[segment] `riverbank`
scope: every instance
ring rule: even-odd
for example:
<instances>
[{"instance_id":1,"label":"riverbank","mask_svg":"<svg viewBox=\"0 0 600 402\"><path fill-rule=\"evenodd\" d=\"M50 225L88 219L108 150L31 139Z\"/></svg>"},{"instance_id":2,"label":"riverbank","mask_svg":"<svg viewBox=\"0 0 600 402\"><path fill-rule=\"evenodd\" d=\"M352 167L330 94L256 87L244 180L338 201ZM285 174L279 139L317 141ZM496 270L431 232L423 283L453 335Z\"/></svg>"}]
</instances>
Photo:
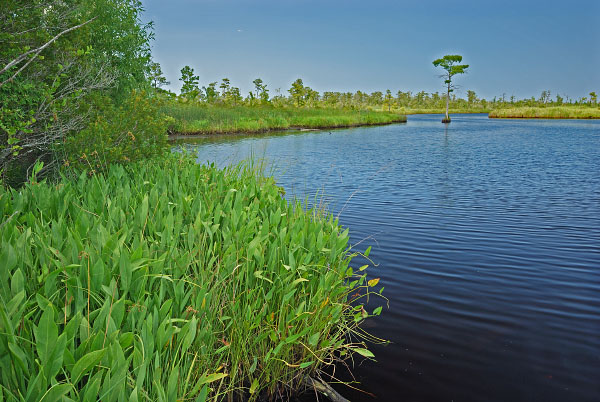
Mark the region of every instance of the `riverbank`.
<instances>
[{"instance_id":1,"label":"riverbank","mask_svg":"<svg viewBox=\"0 0 600 402\"><path fill-rule=\"evenodd\" d=\"M277 130L296 129L327 129L389 124L406 122L406 116L395 112L384 112L336 109L304 108L244 107L246 106L231 107L196 105L181 103L170 103L162 107L162 111L173 119L169 130L171 134L187 135L202 134L245 133L259 133Z\"/></svg>"},{"instance_id":2,"label":"riverbank","mask_svg":"<svg viewBox=\"0 0 600 402\"><path fill-rule=\"evenodd\" d=\"M556 119L600 119L600 108L596 107L586 106L581 107L575 106L555 106L551 107L546 107L542 108L538 107L529 107L513 108L494 110L490 111L489 116L491 118L523 118Z\"/></svg>"},{"instance_id":3,"label":"riverbank","mask_svg":"<svg viewBox=\"0 0 600 402\"><path fill-rule=\"evenodd\" d=\"M348 252L348 230L343 230L332 216L283 199L281 188L249 164L223 169L195 164L192 158L175 154L145 162L110 166L106 174L63 177L56 183L32 181L17 191L0 185L0 275L8 280L0 282L0 355L11 357L0 361L3 378L1 392L5 400L19 400L18 395L30 395L32 399L58 400L64 395L73 400L130 400L239 400L268 399L297 392L317 373L343 356L373 356L357 338L357 325L369 315L349 294L368 293L364 272L348 268L354 254Z\"/></svg>"}]
</instances>

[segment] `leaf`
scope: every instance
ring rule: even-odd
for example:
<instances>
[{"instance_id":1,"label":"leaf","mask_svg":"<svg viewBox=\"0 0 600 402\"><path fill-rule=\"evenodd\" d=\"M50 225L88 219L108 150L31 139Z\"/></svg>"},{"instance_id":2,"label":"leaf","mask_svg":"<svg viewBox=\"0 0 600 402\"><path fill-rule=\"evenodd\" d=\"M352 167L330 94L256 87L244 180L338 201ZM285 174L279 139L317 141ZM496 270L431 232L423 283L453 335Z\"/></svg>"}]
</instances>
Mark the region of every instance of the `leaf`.
<instances>
[{"instance_id":1,"label":"leaf","mask_svg":"<svg viewBox=\"0 0 600 402\"><path fill-rule=\"evenodd\" d=\"M320 336L320 333L318 332L309 337L308 341L309 345L314 346L317 344Z\"/></svg>"},{"instance_id":2,"label":"leaf","mask_svg":"<svg viewBox=\"0 0 600 402\"><path fill-rule=\"evenodd\" d=\"M168 402L176 402L177 396L177 388L179 377L179 366L177 365L172 368L171 373L168 378L167 391L167 398Z\"/></svg>"},{"instance_id":3,"label":"leaf","mask_svg":"<svg viewBox=\"0 0 600 402\"><path fill-rule=\"evenodd\" d=\"M100 398L98 398L103 374L102 372L98 372L88 381L84 389L83 398L83 402L96 402Z\"/></svg>"},{"instance_id":4,"label":"leaf","mask_svg":"<svg viewBox=\"0 0 600 402\"><path fill-rule=\"evenodd\" d=\"M8 347L13 358L26 374L29 374L28 370L29 370L28 362L27 357L23 351L18 345L8 341Z\"/></svg>"},{"instance_id":5,"label":"leaf","mask_svg":"<svg viewBox=\"0 0 600 402\"><path fill-rule=\"evenodd\" d=\"M292 282L292 286L294 286L298 284L299 283L304 282L308 282L309 280L305 278L299 278L297 279Z\"/></svg>"},{"instance_id":6,"label":"leaf","mask_svg":"<svg viewBox=\"0 0 600 402\"><path fill-rule=\"evenodd\" d=\"M106 351L105 347L104 349L93 351L88 353L79 359L75 364L71 372L71 380L73 384L77 384L77 383L82 377L85 374L93 367L100 362Z\"/></svg>"},{"instance_id":7,"label":"leaf","mask_svg":"<svg viewBox=\"0 0 600 402\"><path fill-rule=\"evenodd\" d=\"M310 366L315 362L313 361L308 361L310 362L305 362L301 363L299 367L300 369L304 369Z\"/></svg>"},{"instance_id":8,"label":"leaf","mask_svg":"<svg viewBox=\"0 0 600 402\"><path fill-rule=\"evenodd\" d=\"M13 295L15 295L21 292L24 288L24 278L21 269L17 269L13 275L12 277L11 284L11 291Z\"/></svg>"},{"instance_id":9,"label":"leaf","mask_svg":"<svg viewBox=\"0 0 600 402\"><path fill-rule=\"evenodd\" d=\"M47 391L46 392L40 401L41 402L54 402L58 401L62 399L61 397L67 393L72 388L72 384L56 384Z\"/></svg>"},{"instance_id":10,"label":"leaf","mask_svg":"<svg viewBox=\"0 0 600 402\"><path fill-rule=\"evenodd\" d=\"M208 375L199 379L199 382L201 385L206 384L213 383L211 382L217 381L228 376L228 374L224 373L215 373Z\"/></svg>"},{"instance_id":11,"label":"leaf","mask_svg":"<svg viewBox=\"0 0 600 402\"><path fill-rule=\"evenodd\" d=\"M207 400L208 388L206 385L204 385L201 390L195 402L204 402Z\"/></svg>"},{"instance_id":12,"label":"leaf","mask_svg":"<svg viewBox=\"0 0 600 402\"><path fill-rule=\"evenodd\" d=\"M266 281L272 284L273 282L273 281L263 276L262 275L263 271L262 270L260 271L255 271L254 274L255 277Z\"/></svg>"},{"instance_id":13,"label":"leaf","mask_svg":"<svg viewBox=\"0 0 600 402\"><path fill-rule=\"evenodd\" d=\"M256 369L258 361L257 357L254 357L253 360L253 362L249 369L249 373L253 374Z\"/></svg>"},{"instance_id":14,"label":"leaf","mask_svg":"<svg viewBox=\"0 0 600 402\"><path fill-rule=\"evenodd\" d=\"M256 391L259 385L259 383L258 379L254 379L250 387L249 392L250 394L254 394Z\"/></svg>"},{"instance_id":15,"label":"leaf","mask_svg":"<svg viewBox=\"0 0 600 402\"><path fill-rule=\"evenodd\" d=\"M129 398L129 402L138 402L138 390L136 386L131 393Z\"/></svg>"},{"instance_id":16,"label":"leaf","mask_svg":"<svg viewBox=\"0 0 600 402\"><path fill-rule=\"evenodd\" d=\"M194 316L186 326L189 328L183 340L182 345L182 352L185 353L188 349L192 343L196 335L197 325L197 320L195 316Z\"/></svg>"},{"instance_id":17,"label":"leaf","mask_svg":"<svg viewBox=\"0 0 600 402\"><path fill-rule=\"evenodd\" d=\"M52 345L54 349L50 359L44 368L44 373L49 381L56 376L60 370L63 364L64 353L66 349L67 339L67 333L62 333L58 338L55 344Z\"/></svg>"},{"instance_id":18,"label":"leaf","mask_svg":"<svg viewBox=\"0 0 600 402\"><path fill-rule=\"evenodd\" d=\"M58 337L58 328L54 321L54 310L48 307L43 313L40 319L38 326L33 328L36 341L36 347L38 355L40 358L41 364L45 372L53 353Z\"/></svg>"},{"instance_id":19,"label":"leaf","mask_svg":"<svg viewBox=\"0 0 600 402\"><path fill-rule=\"evenodd\" d=\"M364 253L364 256L367 257L368 257L371 251L371 246L369 246Z\"/></svg>"},{"instance_id":20,"label":"leaf","mask_svg":"<svg viewBox=\"0 0 600 402\"><path fill-rule=\"evenodd\" d=\"M369 358L373 358L375 357L373 353L366 349L362 348L351 348L352 351L357 353L365 357Z\"/></svg>"},{"instance_id":21,"label":"leaf","mask_svg":"<svg viewBox=\"0 0 600 402\"><path fill-rule=\"evenodd\" d=\"M373 287L377 285L380 280L380 278L374 278L376 279L372 279L368 281L368 285L369 287Z\"/></svg>"},{"instance_id":22,"label":"leaf","mask_svg":"<svg viewBox=\"0 0 600 402\"><path fill-rule=\"evenodd\" d=\"M374 308L373 315L380 315L382 310L382 309L381 305L379 308L378 306L375 310Z\"/></svg>"}]
</instances>

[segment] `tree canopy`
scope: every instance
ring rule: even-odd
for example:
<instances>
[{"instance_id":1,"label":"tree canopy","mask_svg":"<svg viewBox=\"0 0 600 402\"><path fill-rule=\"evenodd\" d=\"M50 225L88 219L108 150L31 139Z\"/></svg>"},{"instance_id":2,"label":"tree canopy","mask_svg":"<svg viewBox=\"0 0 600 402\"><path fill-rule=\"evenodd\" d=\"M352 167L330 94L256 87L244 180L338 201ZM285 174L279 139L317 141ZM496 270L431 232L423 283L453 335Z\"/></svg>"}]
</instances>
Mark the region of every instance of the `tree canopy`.
<instances>
[{"instance_id":1,"label":"tree canopy","mask_svg":"<svg viewBox=\"0 0 600 402\"><path fill-rule=\"evenodd\" d=\"M150 58L149 41L153 38L152 25L141 22L142 5L140 0L30 0L26 2L15 0L3 0L0 10L0 170L4 176L13 170L26 169L39 159L47 160L47 167L61 161L62 145L66 137L85 128L94 114L102 107L99 103L120 102L133 90L147 87Z\"/></svg>"}]
</instances>

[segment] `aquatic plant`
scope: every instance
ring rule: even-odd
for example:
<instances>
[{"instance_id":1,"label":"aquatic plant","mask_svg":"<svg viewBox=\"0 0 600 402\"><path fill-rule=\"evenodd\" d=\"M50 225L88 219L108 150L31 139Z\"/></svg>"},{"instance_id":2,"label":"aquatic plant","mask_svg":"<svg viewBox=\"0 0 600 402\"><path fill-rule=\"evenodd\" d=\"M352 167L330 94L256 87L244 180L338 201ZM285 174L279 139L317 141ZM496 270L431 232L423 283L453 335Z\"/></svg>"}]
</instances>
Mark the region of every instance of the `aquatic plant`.
<instances>
[{"instance_id":1,"label":"aquatic plant","mask_svg":"<svg viewBox=\"0 0 600 402\"><path fill-rule=\"evenodd\" d=\"M111 166L105 174L65 176L57 183L31 181L19 190L0 188L0 401L67 400L88 401L155 400L162 401L279 398L300 388L305 381L336 361L357 355L371 358L357 325L366 318L380 313L381 307L369 314L361 302L377 284L377 279L366 280L365 266L354 270L349 265L355 254L348 249L348 230L343 230L333 216L284 200L280 187L248 164L224 169L198 165L184 155L173 155L153 161Z\"/></svg>"}]
</instances>

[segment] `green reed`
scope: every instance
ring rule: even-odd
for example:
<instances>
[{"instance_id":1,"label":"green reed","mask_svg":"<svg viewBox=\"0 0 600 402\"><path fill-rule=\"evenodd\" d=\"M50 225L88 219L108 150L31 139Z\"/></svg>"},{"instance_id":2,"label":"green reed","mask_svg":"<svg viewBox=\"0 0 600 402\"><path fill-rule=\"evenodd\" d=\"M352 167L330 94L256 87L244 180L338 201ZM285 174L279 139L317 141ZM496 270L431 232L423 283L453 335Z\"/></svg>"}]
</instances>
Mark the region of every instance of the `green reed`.
<instances>
[{"instance_id":1,"label":"green reed","mask_svg":"<svg viewBox=\"0 0 600 402\"><path fill-rule=\"evenodd\" d=\"M552 106L550 107L523 107L493 110L489 114L489 118L532 118L555 119L600 119L600 108L588 106Z\"/></svg>"},{"instance_id":2,"label":"green reed","mask_svg":"<svg viewBox=\"0 0 600 402\"><path fill-rule=\"evenodd\" d=\"M305 378L342 359L358 355L373 357L363 344L366 335L357 327L363 319L380 313L381 307L368 314L361 302L377 284L378 279L366 280L365 267L350 269L351 259L358 254L348 249L348 234L331 215L286 201L273 180L247 164L221 170L211 166L202 166L179 154L154 161L111 167L105 175L64 177L57 183L32 181L17 191L0 187L0 401L182 401L271 399L299 389Z\"/></svg>"},{"instance_id":3,"label":"green reed","mask_svg":"<svg viewBox=\"0 0 600 402\"><path fill-rule=\"evenodd\" d=\"M250 107L244 106L234 107L199 105L174 102L166 105L161 109L165 114L174 118L175 121L171 131L182 134L203 134L253 132L260 132L293 128L330 128L366 125L386 124L406 121L406 117L394 112L385 112L337 109L301 108L287 107L283 108L265 107Z\"/></svg>"}]
</instances>

